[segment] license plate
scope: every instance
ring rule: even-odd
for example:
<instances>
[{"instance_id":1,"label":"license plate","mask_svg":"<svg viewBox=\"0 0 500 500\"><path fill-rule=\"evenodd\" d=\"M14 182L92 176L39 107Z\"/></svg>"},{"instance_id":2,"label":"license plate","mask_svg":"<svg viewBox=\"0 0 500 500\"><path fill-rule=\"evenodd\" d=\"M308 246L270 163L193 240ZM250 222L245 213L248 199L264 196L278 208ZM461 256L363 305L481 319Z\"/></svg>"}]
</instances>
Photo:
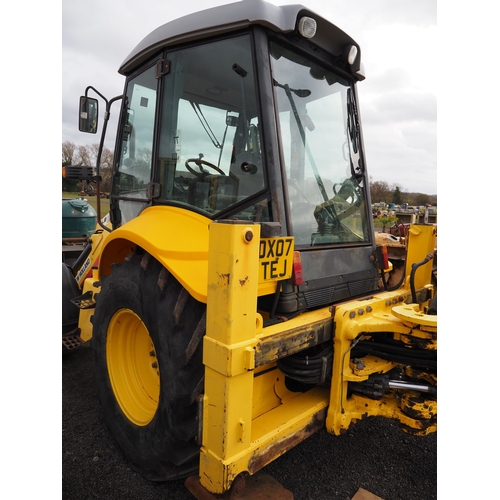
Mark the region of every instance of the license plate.
<instances>
[{"instance_id":1,"label":"license plate","mask_svg":"<svg viewBox=\"0 0 500 500\"><path fill-rule=\"evenodd\" d=\"M290 278L292 273L294 246L294 241L293 237L281 237L277 238L264 238L260 240L259 253L259 283L271 281L276 281Z\"/></svg>"}]
</instances>

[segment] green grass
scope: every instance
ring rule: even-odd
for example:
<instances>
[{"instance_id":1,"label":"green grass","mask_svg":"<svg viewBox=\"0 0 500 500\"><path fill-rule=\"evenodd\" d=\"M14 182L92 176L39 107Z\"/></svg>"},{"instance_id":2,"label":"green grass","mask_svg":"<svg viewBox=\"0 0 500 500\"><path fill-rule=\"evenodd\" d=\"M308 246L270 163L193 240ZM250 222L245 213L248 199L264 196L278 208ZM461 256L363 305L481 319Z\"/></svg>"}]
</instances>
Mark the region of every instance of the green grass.
<instances>
[{"instance_id":1,"label":"green grass","mask_svg":"<svg viewBox=\"0 0 500 500\"><path fill-rule=\"evenodd\" d=\"M92 207L97 211L97 196L81 196L76 192L66 192L62 191L62 198L70 198L72 199L85 198ZM101 217L104 217L109 212L110 200L105 198L101 198L100 207Z\"/></svg>"}]
</instances>

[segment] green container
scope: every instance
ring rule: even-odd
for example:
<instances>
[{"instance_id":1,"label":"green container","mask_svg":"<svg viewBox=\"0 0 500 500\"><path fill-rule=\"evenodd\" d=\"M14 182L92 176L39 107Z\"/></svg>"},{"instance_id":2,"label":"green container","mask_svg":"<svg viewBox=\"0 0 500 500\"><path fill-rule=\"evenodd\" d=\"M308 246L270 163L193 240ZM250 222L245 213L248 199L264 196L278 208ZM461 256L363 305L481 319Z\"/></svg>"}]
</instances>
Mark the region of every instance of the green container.
<instances>
[{"instance_id":1,"label":"green container","mask_svg":"<svg viewBox=\"0 0 500 500\"><path fill-rule=\"evenodd\" d=\"M62 238L76 238L89 236L95 232L97 221L97 214L93 207L88 202L86 199L62 199Z\"/></svg>"}]
</instances>

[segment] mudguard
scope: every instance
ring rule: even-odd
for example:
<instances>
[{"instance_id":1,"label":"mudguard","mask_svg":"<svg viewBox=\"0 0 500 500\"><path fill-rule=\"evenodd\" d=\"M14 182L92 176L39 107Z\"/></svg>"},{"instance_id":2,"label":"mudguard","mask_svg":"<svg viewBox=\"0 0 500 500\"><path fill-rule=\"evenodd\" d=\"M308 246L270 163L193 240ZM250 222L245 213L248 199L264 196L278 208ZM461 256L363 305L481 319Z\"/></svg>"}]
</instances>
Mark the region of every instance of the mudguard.
<instances>
[{"instance_id":1,"label":"mudguard","mask_svg":"<svg viewBox=\"0 0 500 500\"><path fill-rule=\"evenodd\" d=\"M137 217L128 222L108 235L101 256L99 267L99 276L108 276L111 272L111 264L123 261L138 245L153 256L165 266L196 300L206 303L207 299L207 270L208 260L209 226L211 220L199 214L179 208L167 206L155 206L147 208Z\"/></svg>"}]
</instances>

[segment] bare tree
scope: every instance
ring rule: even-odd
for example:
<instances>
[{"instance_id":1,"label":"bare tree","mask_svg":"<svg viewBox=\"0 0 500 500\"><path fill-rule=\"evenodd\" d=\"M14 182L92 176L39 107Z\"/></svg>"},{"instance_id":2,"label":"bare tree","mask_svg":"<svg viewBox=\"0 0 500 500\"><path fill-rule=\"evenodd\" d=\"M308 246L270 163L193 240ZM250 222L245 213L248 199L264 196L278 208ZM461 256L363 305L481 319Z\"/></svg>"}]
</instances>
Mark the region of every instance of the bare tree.
<instances>
[{"instance_id":1,"label":"bare tree","mask_svg":"<svg viewBox=\"0 0 500 500\"><path fill-rule=\"evenodd\" d=\"M75 144L69 141L62 142L62 165L65 166L74 165L76 146ZM68 179L62 178L62 191L75 192L78 188L78 181L74 179Z\"/></svg>"},{"instance_id":2,"label":"bare tree","mask_svg":"<svg viewBox=\"0 0 500 500\"><path fill-rule=\"evenodd\" d=\"M113 165L114 157L113 152L108 148L103 148L100 161L100 174L102 178L101 191L110 193L111 189L111 182Z\"/></svg>"},{"instance_id":3,"label":"bare tree","mask_svg":"<svg viewBox=\"0 0 500 500\"><path fill-rule=\"evenodd\" d=\"M430 196L425 194L419 193L415 196L415 205L422 206L424 206L428 204L432 204L430 202Z\"/></svg>"},{"instance_id":4,"label":"bare tree","mask_svg":"<svg viewBox=\"0 0 500 500\"><path fill-rule=\"evenodd\" d=\"M94 164L95 155L92 146L78 146L77 153L78 157L79 165L93 166Z\"/></svg>"},{"instance_id":5,"label":"bare tree","mask_svg":"<svg viewBox=\"0 0 500 500\"><path fill-rule=\"evenodd\" d=\"M373 182L370 178L370 192L372 203L377 203L381 202L390 203L392 202L392 191L388 183L384 181L377 181Z\"/></svg>"},{"instance_id":6,"label":"bare tree","mask_svg":"<svg viewBox=\"0 0 500 500\"><path fill-rule=\"evenodd\" d=\"M72 165L75 154L76 149L76 145L70 141L66 141L62 143L62 164L65 165Z\"/></svg>"},{"instance_id":7,"label":"bare tree","mask_svg":"<svg viewBox=\"0 0 500 500\"><path fill-rule=\"evenodd\" d=\"M90 146L89 147L92 152L93 157L97 160L98 155L99 151L99 144L93 144Z\"/></svg>"}]
</instances>

